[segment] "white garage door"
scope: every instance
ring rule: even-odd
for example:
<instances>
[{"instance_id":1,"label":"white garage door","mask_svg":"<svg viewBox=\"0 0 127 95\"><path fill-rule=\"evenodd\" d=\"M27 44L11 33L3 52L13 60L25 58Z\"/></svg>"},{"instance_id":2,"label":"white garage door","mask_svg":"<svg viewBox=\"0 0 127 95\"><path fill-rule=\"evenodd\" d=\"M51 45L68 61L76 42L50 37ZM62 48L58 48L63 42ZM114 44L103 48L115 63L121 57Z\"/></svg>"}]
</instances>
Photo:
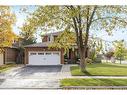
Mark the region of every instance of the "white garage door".
<instances>
[{"instance_id":1,"label":"white garage door","mask_svg":"<svg viewBox=\"0 0 127 95\"><path fill-rule=\"evenodd\" d=\"M29 65L59 65L60 63L60 52L56 51L52 52L46 51L48 52L35 52L31 51L33 52L29 52Z\"/></svg>"},{"instance_id":2,"label":"white garage door","mask_svg":"<svg viewBox=\"0 0 127 95\"><path fill-rule=\"evenodd\" d=\"M3 65L4 61L3 57L3 53L0 53L0 65Z\"/></svg>"}]
</instances>

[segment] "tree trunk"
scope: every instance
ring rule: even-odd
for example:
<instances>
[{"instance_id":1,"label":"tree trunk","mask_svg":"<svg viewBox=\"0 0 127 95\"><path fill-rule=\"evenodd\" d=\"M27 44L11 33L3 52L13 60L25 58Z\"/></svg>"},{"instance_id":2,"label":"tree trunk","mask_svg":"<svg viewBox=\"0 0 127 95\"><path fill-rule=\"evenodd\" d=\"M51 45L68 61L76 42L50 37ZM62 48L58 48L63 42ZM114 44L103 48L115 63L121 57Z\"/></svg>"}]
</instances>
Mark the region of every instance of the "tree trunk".
<instances>
[{"instance_id":1,"label":"tree trunk","mask_svg":"<svg viewBox=\"0 0 127 95\"><path fill-rule=\"evenodd\" d=\"M80 67L82 72L86 72L86 62L85 64L86 53L88 45L89 31L92 21L94 15L96 10L97 6L95 6L93 11L90 17L89 10L90 12L89 6L87 9L87 16L86 29L86 33L85 42L84 42L82 37L83 37L82 31L83 33L82 26L84 23L82 23L81 10L80 6L78 6L79 12L80 13L76 16L72 18L72 19L74 23L74 27L76 34L77 39L77 43L80 55ZM75 13L75 8L72 6L71 5L69 9L73 10Z\"/></svg>"},{"instance_id":2,"label":"tree trunk","mask_svg":"<svg viewBox=\"0 0 127 95\"><path fill-rule=\"evenodd\" d=\"M120 65L121 63L121 56L120 58Z\"/></svg>"},{"instance_id":3,"label":"tree trunk","mask_svg":"<svg viewBox=\"0 0 127 95\"><path fill-rule=\"evenodd\" d=\"M81 72L85 72L86 70L85 57L85 49L83 44L82 33L82 29L80 27L79 30L76 23L76 19L74 18L73 18L75 29L77 41L78 50L80 55L80 66Z\"/></svg>"},{"instance_id":4,"label":"tree trunk","mask_svg":"<svg viewBox=\"0 0 127 95\"><path fill-rule=\"evenodd\" d=\"M85 58L85 54L84 50L80 50L80 66L81 72L86 72L86 67Z\"/></svg>"}]
</instances>

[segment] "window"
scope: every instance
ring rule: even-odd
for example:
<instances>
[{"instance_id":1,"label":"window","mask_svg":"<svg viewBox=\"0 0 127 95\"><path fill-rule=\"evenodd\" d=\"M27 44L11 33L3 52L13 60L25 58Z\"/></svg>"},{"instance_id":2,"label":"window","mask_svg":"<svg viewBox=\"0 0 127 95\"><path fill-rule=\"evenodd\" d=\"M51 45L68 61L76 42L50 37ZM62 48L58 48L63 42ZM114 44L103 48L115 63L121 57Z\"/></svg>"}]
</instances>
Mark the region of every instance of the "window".
<instances>
[{"instance_id":1,"label":"window","mask_svg":"<svg viewBox=\"0 0 127 95\"><path fill-rule=\"evenodd\" d=\"M44 53L47 55L51 55L51 53Z\"/></svg>"},{"instance_id":2,"label":"window","mask_svg":"<svg viewBox=\"0 0 127 95\"><path fill-rule=\"evenodd\" d=\"M30 53L30 55L36 55L36 53Z\"/></svg>"},{"instance_id":3,"label":"window","mask_svg":"<svg viewBox=\"0 0 127 95\"><path fill-rule=\"evenodd\" d=\"M38 55L44 55L44 53L38 53Z\"/></svg>"},{"instance_id":4,"label":"window","mask_svg":"<svg viewBox=\"0 0 127 95\"><path fill-rule=\"evenodd\" d=\"M59 53L53 53L53 55L59 55Z\"/></svg>"}]
</instances>

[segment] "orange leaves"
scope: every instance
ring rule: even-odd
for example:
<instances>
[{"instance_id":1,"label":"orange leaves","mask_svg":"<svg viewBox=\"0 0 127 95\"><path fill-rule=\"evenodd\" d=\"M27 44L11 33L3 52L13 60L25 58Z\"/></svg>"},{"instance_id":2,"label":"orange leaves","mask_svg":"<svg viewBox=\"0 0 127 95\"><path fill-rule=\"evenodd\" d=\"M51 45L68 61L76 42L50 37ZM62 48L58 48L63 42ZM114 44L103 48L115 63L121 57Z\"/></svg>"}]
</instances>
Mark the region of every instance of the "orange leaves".
<instances>
[{"instance_id":1,"label":"orange leaves","mask_svg":"<svg viewBox=\"0 0 127 95\"><path fill-rule=\"evenodd\" d=\"M16 37L17 36L13 33L12 28L13 23L14 25L15 19L15 15L12 13L11 12L10 7L6 6L0 6L0 47L6 47L11 46L13 42Z\"/></svg>"}]
</instances>

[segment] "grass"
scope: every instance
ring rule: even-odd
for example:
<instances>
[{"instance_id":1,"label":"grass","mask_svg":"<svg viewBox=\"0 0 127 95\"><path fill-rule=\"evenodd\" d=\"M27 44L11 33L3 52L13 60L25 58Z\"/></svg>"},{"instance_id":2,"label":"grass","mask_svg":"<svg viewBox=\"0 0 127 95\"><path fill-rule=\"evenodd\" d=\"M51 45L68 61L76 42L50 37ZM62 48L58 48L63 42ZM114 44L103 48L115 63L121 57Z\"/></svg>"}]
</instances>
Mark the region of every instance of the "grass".
<instances>
[{"instance_id":1,"label":"grass","mask_svg":"<svg viewBox=\"0 0 127 95\"><path fill-rule=\"evenodd\" d=\"M71 79L67 78L69 79L64 79L60 81L61 85L61 87L66 86L127 86L127 79L112 79L114 78L110 79L106 78L107 79L99 79L101 78L97 79L91 79L93 78L83 79L84 78L79 79L77 78Z\"/></svg>"},{"instance_id":2,"label":"grass","mask_svg":"<svg viewBox=\"0 0 127 95\"><path fill-rule=\"evenodd\" d=\"M127 76L127 65L115 64L88 64L86 70L87 68L87 73L84 73L80 71L79 66L73 66L69 69L71 69L71 74L74 76Z\"/></svg>"},{"instance_id":3,"label":"grass","mask_svg":"<svg viewBox=\"0 0 127 95\"><path fill-rule=\"evenodd\" d=\"M0 73L10 69L11 68L16 66L16 64L12 63L8 63L10 64L7 64L0 66Z\"/></svg>"}]
</instances>

